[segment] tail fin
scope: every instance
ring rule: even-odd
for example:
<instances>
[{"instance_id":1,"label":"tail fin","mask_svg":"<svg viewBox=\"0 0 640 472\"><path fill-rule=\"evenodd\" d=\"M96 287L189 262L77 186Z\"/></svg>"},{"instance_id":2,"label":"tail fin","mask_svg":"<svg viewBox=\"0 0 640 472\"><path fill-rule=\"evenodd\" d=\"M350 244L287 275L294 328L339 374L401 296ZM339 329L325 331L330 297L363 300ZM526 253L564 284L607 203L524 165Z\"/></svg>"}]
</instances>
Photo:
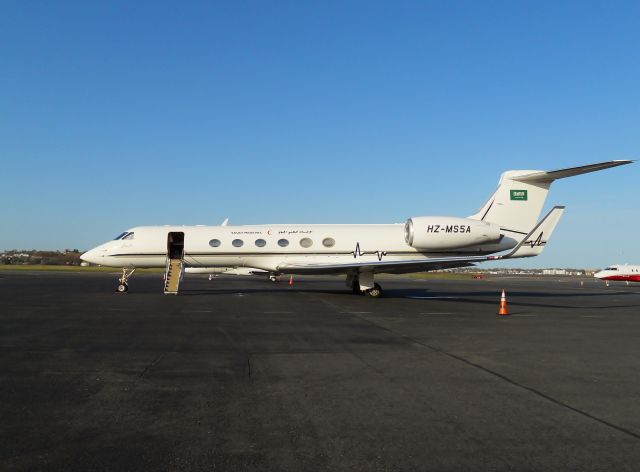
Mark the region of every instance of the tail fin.
<instances>
[{"instance_id":1,"label":"tail fin","mask_svg":"<svg viewBox=\"0 0 640 472\"><path fill-rule=\"evenodd\" d=\"M552 171L513 170L504 172L501 176L497 190L480 210L469 218L497 224L505 231L523 234L527 234L537 221L544 205L551 183L555 180L605 169L631 163L631 160L617 160Z\"/></svg>"}]
</instances>

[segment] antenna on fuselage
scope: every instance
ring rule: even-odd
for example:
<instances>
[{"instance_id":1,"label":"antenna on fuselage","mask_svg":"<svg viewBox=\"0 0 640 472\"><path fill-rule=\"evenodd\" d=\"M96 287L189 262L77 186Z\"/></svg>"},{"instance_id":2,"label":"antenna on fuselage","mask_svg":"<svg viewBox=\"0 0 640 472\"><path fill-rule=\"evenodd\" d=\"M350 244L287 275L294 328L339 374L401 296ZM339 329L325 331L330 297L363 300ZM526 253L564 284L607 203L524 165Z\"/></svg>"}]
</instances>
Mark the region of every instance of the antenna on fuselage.
<instances>
[{"instance_id":1,"label":"antenna on fuselage","mask_svg":"<svg viewBox=\"0 0 640 472\"><path fill-rule=\"evenodd\" d=\"M229 220L228 216L222 223L221 226L227 226L229 221Z\"/></svg>"}]
</instances>

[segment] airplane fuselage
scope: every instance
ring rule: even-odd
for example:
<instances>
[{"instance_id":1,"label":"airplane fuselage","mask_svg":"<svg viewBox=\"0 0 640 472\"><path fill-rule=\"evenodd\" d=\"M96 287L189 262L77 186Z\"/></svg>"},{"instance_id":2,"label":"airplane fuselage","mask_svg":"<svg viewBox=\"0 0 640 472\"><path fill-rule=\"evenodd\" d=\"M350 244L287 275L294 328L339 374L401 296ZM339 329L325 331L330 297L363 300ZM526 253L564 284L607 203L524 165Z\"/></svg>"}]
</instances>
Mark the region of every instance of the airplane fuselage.
<instances>
[{"instance_id":1,"label":"airplane fuselage","mask_svg":"<svg viewBox=\"0 0 640 472\"><path fill-rule=\"evenodd\" d=\"M280 267L294 263L312 263L316 258L326 264L354 261L382 261L403 260L455 254L463 255L486 254L503 251L514 247L518 241L503 235L498 242L437 250L423 251L412 247L405 241L405 224L355 225L315 225L294 224L286 225L206 226L150 226L136 227L127 231L124 238L107 242L84 254L83 259L92 263L107 266L148 268L165 267L167 256L167 240L169 233L184 233L184 251L183 258L187 267L250 267L277 273ZM474 228L465 227L462 231L460 225L446 224L446 219L439 229L441 241L469 234Z\"/></svg>"}]
</instances>

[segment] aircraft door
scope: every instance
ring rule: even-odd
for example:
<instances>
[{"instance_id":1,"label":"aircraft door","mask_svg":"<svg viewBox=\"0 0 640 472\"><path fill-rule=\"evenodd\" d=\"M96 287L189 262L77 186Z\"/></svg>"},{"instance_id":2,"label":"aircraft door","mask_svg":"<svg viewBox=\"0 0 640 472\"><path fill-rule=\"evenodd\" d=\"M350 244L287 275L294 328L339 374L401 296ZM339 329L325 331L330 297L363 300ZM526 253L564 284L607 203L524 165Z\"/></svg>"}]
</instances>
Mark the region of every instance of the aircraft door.
<instances>
[{"instance_id":1,"label":"aircraft door","mask_svg":"<svg viewBox=\"0 0 640 472\"><path fill-rule=\"evenodd\" d=\"M167 240L167 252L169 259L183 259L184 255L184 232L169 232Z\"/></svg>"}]
</instances>

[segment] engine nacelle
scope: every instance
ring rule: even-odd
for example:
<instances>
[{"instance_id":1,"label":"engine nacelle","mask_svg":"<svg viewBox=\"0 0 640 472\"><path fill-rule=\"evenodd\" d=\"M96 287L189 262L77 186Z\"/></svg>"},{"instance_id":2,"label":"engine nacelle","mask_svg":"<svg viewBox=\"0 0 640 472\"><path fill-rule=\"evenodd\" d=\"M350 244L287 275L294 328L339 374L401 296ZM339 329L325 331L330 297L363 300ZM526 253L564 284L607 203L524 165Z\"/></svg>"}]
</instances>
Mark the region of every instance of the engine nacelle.
<instances>
[{"instance_id":1,"label":"engine nacelle","mask_svg":"<svg viewBox=\"0 0 640 472\"><path fill-rule=\"evenodd\" d=\"M405 242L414 248L424 250L447 250L497 242L501 239L500 229L498 225L465 218L451 217L426 216L422 217L416 217L408 219L405 225Z\"/></svg>"}]
</instances>

